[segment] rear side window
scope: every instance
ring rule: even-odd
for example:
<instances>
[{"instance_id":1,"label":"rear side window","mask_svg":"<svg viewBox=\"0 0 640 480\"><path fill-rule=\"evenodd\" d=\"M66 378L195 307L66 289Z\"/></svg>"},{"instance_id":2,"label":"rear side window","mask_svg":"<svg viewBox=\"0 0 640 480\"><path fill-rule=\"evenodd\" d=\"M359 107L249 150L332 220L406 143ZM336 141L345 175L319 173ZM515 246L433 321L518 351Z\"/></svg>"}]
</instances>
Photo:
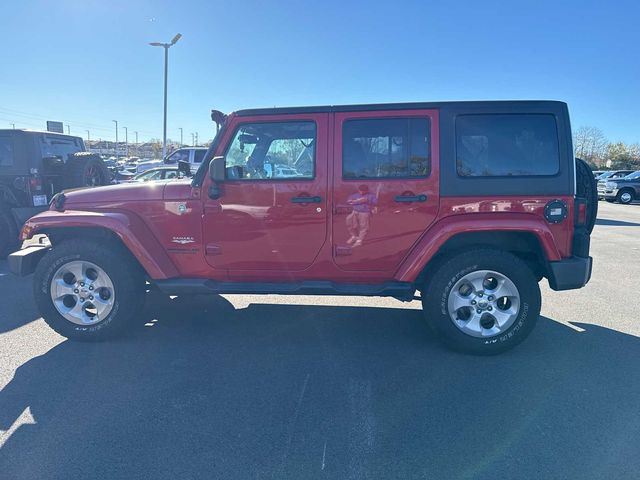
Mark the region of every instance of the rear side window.
<instances>
[{"instance_id":1,"label":"rear side window","mask_svg":"<svg viewBox=\"0 0 640 480\"><path fill-rule=\"evenodd\" d=\"M368 178L406 178L425 177L429 175L431 166L430 151L430 120L426 118L383 118L379 119L348 120L343 124L343 178L347 179Z\"/></svg>"},{"instance_id":2,"label":"rear side window","mask_svg":"<svg viewBox=\"0 0 640 480\"><path fill-rule=\"evenodd\" d=\"M455 123L456 137L456 164L458 176L467 177L524 176L551 176L559 173L559 151L557 125L553 115L539 114L475 114L458 116Z\"/></svg>"},{"instance_id":3,"label":"rear side window","mask_svg":"<svg viewBox=\"0 0 640 480\"><path fill-rule=\"evenodd\" d=\"M14 158L12 137L8 136L0 136L0 167L7 167L12 166L14 162L13 159Z\"/></svg>"},{"instance_id":4,"label":"rear side window","mask_svg":"<svg viewBox=\"0 0 640 480\"><path fill-rule=\"evenodd\" d=\"M206 153L206 150L202 149L204 150L195 150L194 153L194 163L196 163L198 164L202 162L204 157Z\"/></svg>"}]
</instances>

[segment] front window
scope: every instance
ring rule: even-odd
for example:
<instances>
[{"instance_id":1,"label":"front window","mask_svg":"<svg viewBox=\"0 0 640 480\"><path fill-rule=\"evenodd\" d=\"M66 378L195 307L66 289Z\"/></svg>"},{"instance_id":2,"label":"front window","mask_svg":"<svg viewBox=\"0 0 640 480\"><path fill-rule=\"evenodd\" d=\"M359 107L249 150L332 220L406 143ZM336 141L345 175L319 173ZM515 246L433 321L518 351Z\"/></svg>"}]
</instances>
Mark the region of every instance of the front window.
<instances>
[{"instance_id":1,"label":"front window","mask_svg":"<svg viewBox=\"0 0 640 480\"><path fill-rule=\"evenodd\" d=\"M316 129L315 123L310 121L298 122L276 122L247 124L239 127L226 153L227 177L242 180L284 179L285 178L310 179L314 177Z\"/></svg>"},{"instance_id":2,"label":"front window","mask_svg":"<svg viewBox=\"0 0 640 480\"><path fill-rule=\"evenodd\" d=\"M184 161L189 162L189 150L181 150L181 149L174 152L167 157L165 161L166 164L176 164L180 161Z\"/></svg>"}]
</instances>

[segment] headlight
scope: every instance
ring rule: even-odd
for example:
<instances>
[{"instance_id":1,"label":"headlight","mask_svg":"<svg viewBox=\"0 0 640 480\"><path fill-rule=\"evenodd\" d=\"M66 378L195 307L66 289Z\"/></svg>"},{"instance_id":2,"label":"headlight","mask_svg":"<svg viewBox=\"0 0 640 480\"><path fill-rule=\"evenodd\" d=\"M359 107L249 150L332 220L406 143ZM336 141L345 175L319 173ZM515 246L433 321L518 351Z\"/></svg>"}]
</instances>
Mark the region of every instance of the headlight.
<instances>
[{"instance_id":1,"label":"headlight","mask_svg":"<svg viewBox=\"0 0 640 480\"><path fill-rule=\"evenodd\" d=\"M606 182L605 187L608 189L616 189L617 187L617 183L613 182Z\"/></svg>"}]
</instances>

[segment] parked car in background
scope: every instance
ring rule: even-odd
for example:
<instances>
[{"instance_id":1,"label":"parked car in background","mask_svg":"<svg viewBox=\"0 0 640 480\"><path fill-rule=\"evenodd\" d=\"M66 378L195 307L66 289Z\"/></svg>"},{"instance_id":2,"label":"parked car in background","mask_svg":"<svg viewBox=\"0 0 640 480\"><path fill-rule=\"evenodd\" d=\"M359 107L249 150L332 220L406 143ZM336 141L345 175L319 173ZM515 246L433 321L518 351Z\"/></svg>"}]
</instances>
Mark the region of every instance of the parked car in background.
<instances>
[{"instance_id":1,"label":"parked car in background","mask_svg":"<svg viewBox=\"0 0 640 480\"><path fill-rule=\"evenodd\" d=\"M502 101L330 106L244 110L226 116L201 168L191 180L148 182L61 193L48 210L30 219L22 230L22 240L45 233L51 245L28 247L9 256L10 271L23 276L34 272L34 298L44 320L61 335L79 340L101 340L118 334L139 316L147 281L167 295L210 294L309 294L385 296L411 302L419 291L426 320L450 347L473 354L497 354L517 345L533 330L542 304L539 283L545 277L554 291L582 288L591 278L590 236L598 209L594 178L587 164L573 157L568 109L565 103L546 101ZM275 169L271 178L264 177L265 164L292 165L300 172L298 158L311 152L308 173L291 177L289 171Z\"/></svg>"},{"instance_id":2,"label":"parked car in background","mask_svg":"<svg viewBox=\"0 0 640 480\"><path fill-rule=\"evenodd\" d=\"M603 170L594 170L593 172L594 178L596 178L606 172Z\"/></svg>"},{"instance_id":3,"label":"parked car in background","mask_svg":"<svg viewBox=\"0 0 640 480\"><path fill-rule=\"evenodd\" d=\"M176 165L180 161L188 162L190 164L192 172L195 173L202 162L207 151L207 147L183 147L173 152L164 159L164 164L171 165Z\"/></svg>"},{"instance_id":4,"label":"parked car in background","mask_svg":"<svg viewBox=\"0 0 640 480\"><path fill-rule=\"evenodd\" d=\"M145 161L142 161L136 164L135 173L138 174L142 173L148 170L164 165L164 162L161 160L149 160Z\"/></svg>"},{"instance_id":5,"label":"parked car in background","mask_svg":"<svg viewBox=\"0 0 640 480\"><path fill-rule=\"evenodd\" d=\"M598 177L597 178L597 185L598 199L600 200L605 198L605 185L607 181L615 179L622 178L634 172L633 170L613 170L605 172Z\"/></svg>"},{"instance_id":6,"label":"parked car in background","mask_svg":"<svg viewBox=\"0 0 640 480\"><path fill-rule=\"evenodd\" d=\"M606 181L603 188L598 185L598 192L607 202L617 202L623 204L630 204L635 200L640 199L640 170L621 178L613 178Z\"/></svg>"},{"instance_id":7,"label":"parked car in background","mask_svg":"<svg viewBox=\"0 0 640 480\"><path fill-rule=\"evenodd\" d=\"M126 182L142 182L160 180L166 180L178 178L182 178L183 176L179 171L178 166L164 166L160 167L152 168L136 175Z\"/></svg>"},{"instance_id":8,"label":"parked car in background","mask_svg":"<svg viewBox=\"0 0 640 480\"><path fill-rule=\"evenodd\" d=\"M21 225L30 217L46 209L52 197L64 189L110 184L111 177L100 156L86 151L83 139L79 137L49 132L12 129L0 131L0 258L3 258L18 245L18 232Z\"/></svg>"}]
</instances>

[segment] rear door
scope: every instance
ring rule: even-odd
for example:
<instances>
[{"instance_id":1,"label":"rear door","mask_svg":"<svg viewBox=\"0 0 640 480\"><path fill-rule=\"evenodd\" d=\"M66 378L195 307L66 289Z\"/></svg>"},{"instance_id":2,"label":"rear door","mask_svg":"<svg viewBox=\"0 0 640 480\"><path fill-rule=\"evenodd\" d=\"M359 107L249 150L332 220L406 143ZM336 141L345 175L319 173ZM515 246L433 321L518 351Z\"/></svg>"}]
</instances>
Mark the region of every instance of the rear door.
<instances>
[{"instance_id":1,"label":"rear door","mask_svg":"<svg viewBox=\"0 0 640 480\"><path fill-rule=\"evenodd\" d=\"M207 262L214 267L228 270L230 275L241 275L246 271L266 270L277 271L302 271L311 265L325 242L328 227L327 198L328 158L328 113L311 113L285 116L267 115L233 118L216 154L225 156L227 177L222 186L222 193L219 199L205 199L203 221Z\"/></svg>"},{"instance_id":2,"label":"rear door","mask_svg":"<svg viewBox=\"0 0 640 480\"><path fill-rule=\"evenodd\" d=\"M343 270L356 271L395 271L412 247L437 216L439 205L438 160L438 112L434 110L411 110L407 111L342 112L335 113L334 132L334 160L333 213L332 217L334 262Z\"/></svg>"}]
</instances>

